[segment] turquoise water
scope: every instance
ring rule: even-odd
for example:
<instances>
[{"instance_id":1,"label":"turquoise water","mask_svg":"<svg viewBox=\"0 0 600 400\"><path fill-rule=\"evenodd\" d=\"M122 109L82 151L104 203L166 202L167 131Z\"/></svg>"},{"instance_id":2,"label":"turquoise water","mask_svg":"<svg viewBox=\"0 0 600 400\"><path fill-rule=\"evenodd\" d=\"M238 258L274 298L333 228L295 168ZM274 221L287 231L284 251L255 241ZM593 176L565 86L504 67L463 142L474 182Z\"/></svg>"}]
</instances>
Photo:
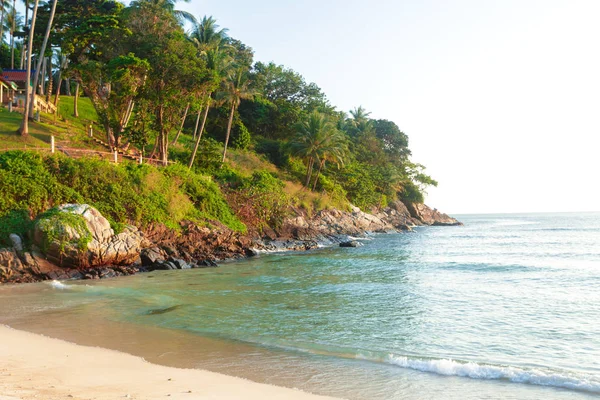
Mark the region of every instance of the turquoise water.
<instances>
[{"instance_id":1,"label":"turquoise water","mask_svg":"<svg viewBox=\"0 0 600 400\"><path fill-rule=\"evenodd\" d=\"M154 362L209 369L285 386L352 399L469 399L488 398L541 399L582 399L600 396L600 213L554 214L461 216L464 227L425 227L411 233L370 236L359 248L328 248L305 253L270 254L212 269L156 272L104 281L25 285L0 288L0 319L2 323L89 344L100 344L139 354Z\"/></svg>"}]
</instances>

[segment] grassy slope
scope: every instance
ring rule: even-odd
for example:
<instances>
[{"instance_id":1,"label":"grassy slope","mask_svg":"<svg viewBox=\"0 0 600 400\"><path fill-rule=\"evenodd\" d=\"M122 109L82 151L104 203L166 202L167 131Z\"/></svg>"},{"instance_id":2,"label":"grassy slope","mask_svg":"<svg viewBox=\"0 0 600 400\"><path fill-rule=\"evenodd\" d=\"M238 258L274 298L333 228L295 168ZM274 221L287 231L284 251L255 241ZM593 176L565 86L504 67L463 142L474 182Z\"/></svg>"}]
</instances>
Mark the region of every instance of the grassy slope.
<instances>
[{"instance_id":1,"label":"grassy slope","mask_svg":"<svg viewBox=\"0 0 600 400\"><path fill-rule=\"evenodd\" d=\"M41 122L29 122L30 133L29 137L22 137L16 133L22 121L22 114L15 112L9 113L7 109L0 107L0 150L12 149L45 148L50 148L50 136L55 136L56 145L71 148L80 148L105 151L104 149L88 138L86 134L86 127L90 121L97 121L97 114L88 98L79 98L79 106L80 118L73 117L73 97L62 96L59 105L59 115L41 114Z\"/></svg>"}]
</instances>

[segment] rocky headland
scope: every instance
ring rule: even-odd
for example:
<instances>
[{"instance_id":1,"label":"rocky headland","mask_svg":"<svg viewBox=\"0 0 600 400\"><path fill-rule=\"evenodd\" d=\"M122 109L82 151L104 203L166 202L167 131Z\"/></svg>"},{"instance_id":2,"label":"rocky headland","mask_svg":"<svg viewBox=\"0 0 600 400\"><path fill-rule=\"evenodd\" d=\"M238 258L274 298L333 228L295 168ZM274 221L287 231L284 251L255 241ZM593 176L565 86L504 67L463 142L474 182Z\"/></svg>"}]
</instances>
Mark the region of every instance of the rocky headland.
<instances>
[{"instance_id":1,"label":"rocky headland","mask_svg":"<svg viewBox=\"0 0 600 400\"><path fill-rule=\"evenodd\" d=\"M216 222L209 228L188 222L182 223L180 230L169 229L163 225L148 226L143 231L131 225L126 226L118 233L113 230L108 220L95 208L85 204L65 204L44 213L37 217L30 235L30 245L25 247L23 238L15 234L11 235L12 247L0 249L0 283L18 283L48 280L83 279L96 279L128 275L144 271L216 267L218 261L253 256L265 251L308 250L324 245L340 245L346 247L355 247L356 243L350 238L375 232L384 233L403 231L411 231L413 227L425 225L440 226L462 225L459 221L423 204L408 204L397 201L387 207L368 214L353 206L348 212L335 209L322 210L311 216L300 210L295 210L293 217L288 218L277 228L263 228L262 235L243 235Z\"/></svg>"}]
</instances>

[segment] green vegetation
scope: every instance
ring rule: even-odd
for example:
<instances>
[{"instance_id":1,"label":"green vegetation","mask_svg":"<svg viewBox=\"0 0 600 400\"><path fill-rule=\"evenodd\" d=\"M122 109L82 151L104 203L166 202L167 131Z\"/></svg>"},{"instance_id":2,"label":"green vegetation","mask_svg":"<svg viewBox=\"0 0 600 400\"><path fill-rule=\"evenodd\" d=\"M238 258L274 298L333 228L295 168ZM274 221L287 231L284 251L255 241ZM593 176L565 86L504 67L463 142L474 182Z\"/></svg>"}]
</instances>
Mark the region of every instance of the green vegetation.
<instances>
[{"instance_id":1,"label":"green vegetation","mask_svg":"<svg viewBox=\"0 0 600 400\"><path fill-rule=\"evenodd\" d=\"M61 254L64 254L67 246L73 246L79 250L85 250L92 239L92 235L88 228L85 220L83 216L60 210L55 207L41 214L36 218L39 229L44 235L41 245L43 251L46 252L53 243L57 243ZM73 241L71 233L64 229L67 227L74 231L79 237L76 241Z\"/></svg>"},{"instance_id":2,"label":"green vegetation","mask_svg":"<svg viewBox=\"0 0 600 400\"><path fill-rule=\"evenodd\" d=\"M110 146L130 150L160 162L165 168L125 163L116 166L97 159L75 160L64 157L19 153L0 154L0 181L5 189L0 195L0 217L26 229L21 209L33 215L63 202L86 202L95 206L118 227L127 222L144 225L160 222L177 229L184 219L198 222L219 221L237 231L278 226L294 207L301 207L310 214L327 207L347 209L350 203L367 210L387 205L391 201L422 202L427 187L438 183L426 174L423 166L412 161L407 135L392 121L371 119L364 107L357 107L348 114L335 108L315 83L309 83L295 70L273 63L254 62L253 49L220 28L213 17L196 18L175 9L176 1L133 0L127 5L115 0L60 0L47 46L58 52L53 65L50 50L45 52L51 69L39 77L49 99L59 98L59 116L42 115L42 123L32 123L29 137L16 136L20 115L0 111L0 135L4 148L47 147L52 133L62 146L104 150L85 135L91 121L97 136L103 138ZM41 1L37 27L47 25L53 1ZM40 52L44 29L37 28L34 35L33 54ZM9 68L5 44L0 67ZM17 51L22 42L17 39Z\"/></svg>"},{"instance_id":3,"label":"green vegetation","mask_svg":"<svg viewBox=\"0 0 600 400\"><path fill-rule=\"evenodd\" d=\"M179 223L185 219L205 224L216 220L238 231L245 231L245 227L229 208L217 184L210 178L196 173L178 165L161 168L131 163L113 164L103 160L91 159L72 159L62 155L43 155L31 152L9 151L0 154L0 181L3 189L0 193L0 221L4 227L0 231L0 242L7 243L9 232L25 233L29 227L26 216L36 215L57 205L65 203L86 203L95 207L114 224L131 223L142 226L154 223L163 223L174 229L179 229Z\"/></svg>"}]
</instances>

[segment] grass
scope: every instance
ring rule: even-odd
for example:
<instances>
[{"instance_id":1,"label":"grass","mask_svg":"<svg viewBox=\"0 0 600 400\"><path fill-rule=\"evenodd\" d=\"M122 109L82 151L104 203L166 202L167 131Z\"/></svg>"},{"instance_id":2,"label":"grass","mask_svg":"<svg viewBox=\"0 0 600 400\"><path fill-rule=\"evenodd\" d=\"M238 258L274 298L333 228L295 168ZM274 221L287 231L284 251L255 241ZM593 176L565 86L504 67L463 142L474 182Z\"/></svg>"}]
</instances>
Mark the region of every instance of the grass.
<instances>
[{"instance_id":1,"label":"grass","mask_svg":"<svg viewBox=\"0 0 600 400\"><path fill-rule=\"evenodd\" d=\"M54 135L56 144L63 147L105 151L107 150L96 143L87 136L87 127L90 121L97 121L97 116L89 98L79 98L80 118L72 116L73 104L73 97L63 96L67 100L59 103L59 115L41 113L40 122L29 122L30 135L26 137L20 136L17 132L22 120L22 114L15 112L9 113L7 109L0 107L0 150L50 148L50 137Z\"/></svg>"}]
</instances>

